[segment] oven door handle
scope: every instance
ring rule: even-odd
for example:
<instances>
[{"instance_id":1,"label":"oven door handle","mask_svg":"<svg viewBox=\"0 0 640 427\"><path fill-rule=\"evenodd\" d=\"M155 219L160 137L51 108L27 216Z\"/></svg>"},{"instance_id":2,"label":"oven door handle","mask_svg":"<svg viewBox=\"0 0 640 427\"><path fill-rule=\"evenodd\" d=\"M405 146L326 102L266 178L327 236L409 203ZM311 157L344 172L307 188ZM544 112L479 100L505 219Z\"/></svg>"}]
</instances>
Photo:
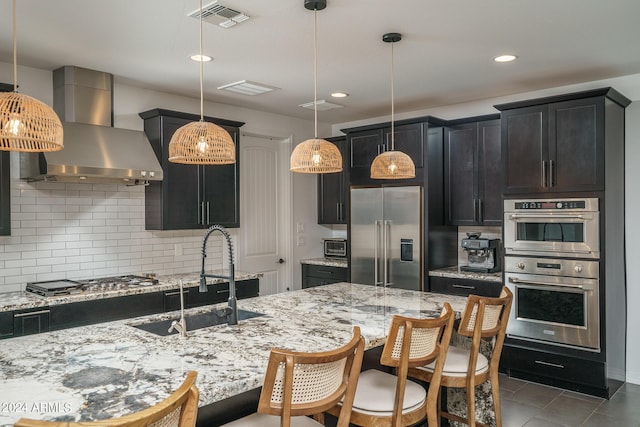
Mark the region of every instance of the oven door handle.
<instances>
[{"instance_id":1,"label":"oven door handle","mask_svg":"<svg viewBox=\"0 0 640 427\"><path fill-rule=\"evenodd\" d=\"M555 288L564 288L579 289L589 291L593 290L591 286L577 285L565 284L561 284L549 282L540 281L522 280L513 277L509 277L508 282L515 284L524 284L544 286L551 286Z\"/></svg>"},{"instance_id":2,"label":"oven door handle","mask_svg":"<svg viewBox=\"0 0 640 427\"><path fill-rule=\"evenodd\" d=\"M546 215L542 214L538 215L534 214L509 214L507 218L511 220L528 219L528 218L535 219L546 219L553 220L558 219L581 220L589 220L593 219L592 215L586 215L582 214L576 215L570 215L564 214L560 215L556 214L550 215Z\"/></svg>"}]
</instances>

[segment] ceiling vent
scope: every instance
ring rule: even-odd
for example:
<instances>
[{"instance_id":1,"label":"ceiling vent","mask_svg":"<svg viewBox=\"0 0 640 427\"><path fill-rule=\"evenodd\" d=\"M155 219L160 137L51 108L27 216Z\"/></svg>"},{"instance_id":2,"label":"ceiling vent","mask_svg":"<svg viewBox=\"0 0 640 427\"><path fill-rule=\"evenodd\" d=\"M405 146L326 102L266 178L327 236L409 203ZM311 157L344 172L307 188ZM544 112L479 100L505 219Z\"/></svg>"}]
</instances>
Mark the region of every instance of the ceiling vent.
<instances>
[{"instance_id":1,"label":"ceiling vent","mask_svg":"<svg viewBox=\"0 0 640 427\"><path fill-rule=\"evenodd\" d=\"M221 86L216 89L220 90L224 90L245 95L253 96L269 92L274 90L278 90L279 88L271 86L246 80L236 82Z\"/></svg>"},{"instance_id":2,"label":"ceiling vent","mask_svg":"<svg viewBox=\"0 0 640 427\"><path fill-rule=\"evenodd\" d=\"M224 28L229 28L234 26L249 19L249 16L241 12L218 3L217 0L202 7L202 17L203 21L217 25L218 25ZM200 8L188 14L188 16L196 19L200 19Z\"/></svg>"},{"instance_id":3,"label":"ceiling vent","mask_svg":"<svg viewBox=\"0 0 640 427\"><path fill-rule=\"evenodd\" d=\"M342 108L343 108L343 105L328 102L325 100L318 100L316 101L317 111L325 111L333 109ZM310 109L314 109L314 101L303 104L298 105L301 107Z\"/></svg>"}]
</instances>

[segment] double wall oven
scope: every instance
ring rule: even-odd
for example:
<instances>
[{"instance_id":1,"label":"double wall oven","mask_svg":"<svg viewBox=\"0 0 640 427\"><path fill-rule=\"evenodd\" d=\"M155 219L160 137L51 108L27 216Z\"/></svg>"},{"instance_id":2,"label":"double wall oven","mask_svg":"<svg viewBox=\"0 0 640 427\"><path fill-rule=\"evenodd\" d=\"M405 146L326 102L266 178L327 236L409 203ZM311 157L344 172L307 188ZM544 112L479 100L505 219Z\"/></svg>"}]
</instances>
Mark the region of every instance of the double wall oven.
<instances>
[{"instance_id":1,"label":"double wall oven","mask_svg":"<svg viewBox=\"0 0 640 427\"><path fill-rule=\"evenodd\" d=\"M568 198L559 199L505 200L504 218L505 284L514 294L514 304L510 316L507 332L510 337L576 348L596 352L600 351L599 286L600 232L598 198Z\"/></svg>"}]
</instances>

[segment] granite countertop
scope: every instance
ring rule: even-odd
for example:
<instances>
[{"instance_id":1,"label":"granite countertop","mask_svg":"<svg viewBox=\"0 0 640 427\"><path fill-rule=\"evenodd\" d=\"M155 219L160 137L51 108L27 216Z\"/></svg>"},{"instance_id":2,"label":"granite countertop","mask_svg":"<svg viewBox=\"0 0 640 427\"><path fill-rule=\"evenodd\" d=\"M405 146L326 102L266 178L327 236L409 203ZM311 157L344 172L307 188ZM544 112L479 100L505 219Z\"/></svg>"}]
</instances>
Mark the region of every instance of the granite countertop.
<instances>
[{"instance_id":1,"label":"granite countertop","mask_svg":"<svg viewBox=\"0 0 640 427\"><path fill-rule=\"evenodd\" d=\"M495 282L502 283L502 272L488 273L476 272L460 271L459 266L453 266L429 271L429 276L444 277L464 279L475 280L480 281Z\"/></svg>"},{"instance_id":2,"label":"granite countertop","mask_svg":"<svg viewBox=\"0 0 640 427\"><path fill-rule=\"evenodd\" d=\"M264 316L242 321L236 326L223 325L190 331L187 339L174 335L161 337L130 326L178 316L175 312L21 337L5 340L0 348L0 399L3 409L0 413L0 426L11 425L20 417L51 420L86 421L116 417L156 404L181 384L188 370L198 371L197 384L200 390L200 407L261 386L270 348L277 347L306 351L325 351L342 345L350 339L354 325L360 326L368 349L383 344L393 314L421 317L438 315L445 300L451 303L455 312L462 312L467 300L463 297L345 283L339 283L303 290L240 300L238 308L264 313ZM186 310L188 314L211 310L214 306Z\"/></svg>"},{"instance_id":3,"label":"granite countertop","mask_svg":"<svg viewBox=\"0 0 640 427\"><path fill-rule=\"evenodd\" d=\"M344 268L348 268L348 262L346 258L313 258L309 259L304 259L300 261L302 265L303 264L318 265L324 266Z\"/></svg>"},{"instance_id":4,"label":"granite countertop","mask_svg":"<svg viewBox=\"0 0 640 427\"><path fill-rule=\"evenodd\" d=\"M50 306L68 303L146 293L163 291L179 288L179 280L183 280L183 286L188 287L194 287L199 285L199 273L185 273L180 274L157 276L158 284L154 285L142 286L126 289L95 292L83 292L76 294L51 297L44 297L23 291L0 293L0 312ZM247 273L235 271L235 280L239 282L246 280L262 277L262 273ZM225 282L227 280L221 279L207 278L207 283L212 284ZM224 270L213 270L206 273L223 275L229 273ZM240 287L243 284L237 283Z\"/></svg>"}]
</instances>

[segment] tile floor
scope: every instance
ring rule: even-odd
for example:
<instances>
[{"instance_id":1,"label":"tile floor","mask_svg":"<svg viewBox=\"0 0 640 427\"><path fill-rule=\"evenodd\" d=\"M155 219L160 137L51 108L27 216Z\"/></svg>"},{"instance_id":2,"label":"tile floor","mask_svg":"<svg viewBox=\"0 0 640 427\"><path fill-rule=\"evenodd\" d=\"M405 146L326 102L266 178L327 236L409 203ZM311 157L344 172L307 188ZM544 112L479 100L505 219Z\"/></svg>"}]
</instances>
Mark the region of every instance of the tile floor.
<instances>
[{"instance_id":1,"label":"tile floor","mask_svg":"<svg viewBox=\"0 0 640 427\"><path fill-rule=\"evenodd\" d=\"M608 400L511 378L501 374L500 384L503 420L503 427L607 427L611 426L622 427L640 427L640 386L626 383Z\"/></svg>"}]
</instances>

